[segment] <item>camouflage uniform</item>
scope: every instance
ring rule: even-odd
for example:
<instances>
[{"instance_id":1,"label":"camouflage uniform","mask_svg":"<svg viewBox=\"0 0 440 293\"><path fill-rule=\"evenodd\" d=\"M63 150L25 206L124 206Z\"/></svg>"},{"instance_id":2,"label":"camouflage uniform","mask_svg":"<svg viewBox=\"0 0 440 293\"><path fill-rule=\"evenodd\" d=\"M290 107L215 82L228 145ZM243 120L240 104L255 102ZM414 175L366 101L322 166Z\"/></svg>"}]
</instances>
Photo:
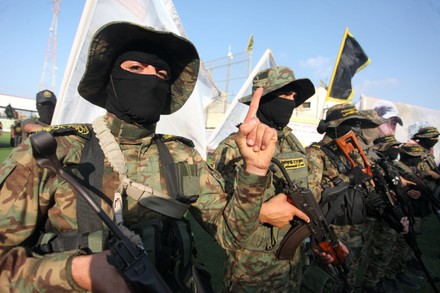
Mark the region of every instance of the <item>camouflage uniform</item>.
<instances>
[{"instance_id":1,"label":"camouflage uniform","mask_svg":"<svg viewBox=\"0 0 440 293\"><path fill-rule=\"evenodd\" d=\"M231 199L225 192L222 177L205 163L190 141L180 138L165 136L155 139L155 123L142 126L125 122L110 113L101 118L110 137L115 140L122 155L126 177L122 176L107 152L100 152L102 145L93 144L94 138L90 125L53 126L48 129L55 136L57 143L56 156L64 169L80 179L81 184L86 185L106 214L111 217L115 216L111 205L117 191L122 193L122 215L124 224L139 233L147 250L152 248L160 254L149 251L149 258L161 257L163 251L162 259L152 260L166 281L173 279L178 281L181 276L169 275L179 270L174 265L191 263L192 253L184 254L185 250L191 249L191 235L182 216L172 217L156 211L158 207L145 204L144 191L135 198L128 187L120 183L126 180L139 184L151 191L154 197L166 198L159 207L163 207L166 213L174 211L171 190L162 158L159 154L158 142L162 141L178 168L182 194L198 196L198 201L185 205L224 248L231 249L239 247L258 227L259 214L268 177L251 174L242 169L237 170L237 186ZM51 171L40 168L35 159L30 139L18 146L0 166L0 256L0 292L85 292L73 279L71 264L74 256L101 251L108 248L108 230L93 211L84 213L83 208L90 208L70 185ZM104 108L110 95L106 90L112 68L121 51L128 48L144 56L147 48L158 46L169 54L170 75L174 78L167 83L170 88L170 100L160 114L170 114L181 108L193 91L198 76L199 60L195 47L188 41L176 35L125 22L113 22L99 29L91 42L86 70L77 90L87 101ZM150 235L159 235L159 239L150 239ZM174 239L184 244L176 247ZM91 155L88 161L83 159L83 155ZM86 231L81 227L84 222L88 225ZM101 182L94 185L96 178Z\"/></svg>"},{"instance_id":2,"label":"camouflage uniform","mask_svg":"<svg viewBox=\"0 0 440 293\"><path fill-rule=\"evenodd\" d=\"M373 217L372 226L370 231L369 240L366 251L366 265L363 283L365 287L374 287L386 277L394 280L395 275L404 269L404 256L409 252L409 248L402 235L389 225L389 223L380 217ZM387 151L390 147L402 144L397 141L393 135L380 137L374 141L374 145L368 153L373 153L377 151ZM373 162L378 164L378 157L374 156ZM394 164L394 161L389 162Z\"/></svg>"},{"instance_id":3,"label":"camouflage uniform","mask_svg":"<svg viewBox=\"0 0 440 293\"><path fill-rule=\"evenodd\" d=\"M1 282L3 289L14 288L19 292L53 290L57 292L81 291L75 284L68 271L71 256L82 253L77 250L40 255L32 253L31 249L39 230L43 228L46 215L55 230L65 233L77 231L78 227L76 216L76 198L71 186L47 170L41 170L33 158L32 149L28 140L9 155L1 166L1 212L3 216L0 222L1 248ZM233 201L227 201L227 197L222 188L221 176L209 168L195 149L177 140L172 140L165 142L175 161L192 168L199 179L200 187L200 199L192 205L191 210L197 219L203 221L205 228L217 235L219 243L226 248L237 247L253 231L259 227L258 220L259 210L262 200L261 194L267 179L244 172L239 172L238 177L239 187ZM152 135L146 133L144 129L120 121L112 116L107 116L107 123L119 142L127 164L129 178L151 187L159 193L168 193L165 183L164 175L160 170L160 164L157 147L152 141ZM84 135L74 135L58 136L57 156L64 167L78 163L88 133ZM169 218L140 205L128 196L124 214L124 222L128 225L148 220ZM105 159L102 191L111 201L119 185L119 177ZM112 207L102 200L101 205L108 215L113 216ZM85 126L74 126L85 132L91 131ZM33 271L32 278L22 277Z\"/></svg>"},{"instance_id":4,"label":"camouflage uniform","mask_svg":"<svg viewBox=\"0 0 440 293\"><path fill-rule=\"evenodd\" d=\"M301 246L296 250L293 260L281 260L277 258L276 253L282 240L291 227L287 225L279 228L266 224L259 223L257 228L243 243L238 249L226 249L225 276L224 280L226 290L230 292L298 292L304 261L304 252ZM314 93L313 84L307 79L296 79L292 70L283 66L277 66L257 73L253 81L253 93L259 87L263 87L264 91L260 102L259 111L264 107L270 108L270 112L276 111L266 104L273 98L279 98L276 93L295 91L296 95L294 99L295 107L300 105ZM257 117L264 123L278 130L278 139L274 156L283 164L291 179L295 181L299 186L306 187L308 174L305 149L287 126L283 127L269 119L269 114L257 111ZM216 169L224 176L229 192L233 191L236 184L236 171L243 164L232 134L220 143L213 155L213 159ZM276 195L283 192L281 171L273 163L271 169L273 173L270 184L265 192L263 201L267 201ZM275 113L290 118L291 114L290 110L282 109ZM249 104L252 96L250 95L240 99L242 103Z\"/></svg>"},{"instance_id":5,"label":"camouflage uniform","mask_svg":"<svg viewBox=\"0 0 440 293\"><path fill-rule=\"evenodd\" d=\"M304 251L298 248L293 260L278 260L275 253L279 247L281 241L291 227L287 226L279 228L260 223L254 233L247 238L239 249L226 249L225 280L227 290L231 292L270 292L274 291L285 292L296 292L299 288L304 262ZM292 178L300 179L296 182L302 186L306 185L306 171L305 152L301 145L292 143L297 140L292 138L291 130L287 127L279 133L277 147L274 156L282 161L284 159L296 159L299 164L297 168L293 170ZM229 162L239 156L238 149L232 135L220 143L214 154L214 161L229 185L229 189L233 188L233 184L237 166L241 165L241 161L231 166L227 166ZM263 202L278 193L276 189L276 184L272 179L270 187L265 190Z\"/></svg>"},{"instance_id":6,"label":"camouflage uniform","mask_svg":"<svg viewBox=\"0 0 440 293\"><path fill-rule=\"evenodd\" d=\"M438 187L437 183L427 171L436 171L434 157L430 153L421 146L411 143L406 143L401 146L401 162L410 168L413 173L421 179L430 190L432 195L435 193ZM410 199L411 204L412 204L415 217L414 229L419 233L423 219L427 217L431 212L431 204L428 196L422 193L422 196L417 199Z\"/></svg>"},{"instance_id":7,"label":"camouflage uniform","mask_svg":"<svg viewBox=\"0 0 440 293\"><path fill-rule=\"evenodd\" d=\"M332 205L332 198L344 197L344 191L333 196L324 196L326 190L330 190L339 186L348 185L353 192L353 199L358 202L357 208L350 211L359 215L350 223L343 211L349 207L342 204L337 213L333 218L327 220L334 230L339 239L346 245L350 252L346 260L346 263L349 269L348 281L351 286L355 285L356 275L361 263L362 250L364 247L364 233L365 209L364 205L367 192L372 190L372 187L366 179L367 177L361 181L364 183L357 183L353 185L350 181L349 173L353 168L346 157L336 145L331 137L329 137L327 133L319 143L314 143L306 148L309 165L311 169L308 184L310 189L312 190L324 213L330 212L327 205ZM326 120L321 120L320 125L318 127L318 132L326 132L330 128L337 128L345 121L352 119L361 122L362 127L369 128L373 126L377 126L376 122L360 114L354 106L347 104L339 104L332 107L328 110ZM364 169L364 162L359 151L355 149L349 154L354 163ZM332 152L334 159L330 157L328 152ZM325 152L323 148L328 146L330 148ZM338 161L341 164L336 165L334 161Z\"/></svg>"}]
</instances>

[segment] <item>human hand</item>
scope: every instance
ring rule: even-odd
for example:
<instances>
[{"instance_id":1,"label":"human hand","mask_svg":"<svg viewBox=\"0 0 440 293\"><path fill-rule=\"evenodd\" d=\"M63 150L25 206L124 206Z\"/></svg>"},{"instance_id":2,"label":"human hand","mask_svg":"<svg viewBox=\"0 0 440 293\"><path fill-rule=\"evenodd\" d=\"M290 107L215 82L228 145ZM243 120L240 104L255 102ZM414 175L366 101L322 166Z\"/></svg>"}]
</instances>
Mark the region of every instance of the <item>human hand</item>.
<instances>
[{"instance_id":1,"label":"human hand","mask_svg":"<svg viewBox=\"0 0 440 293\"><path fill-rule=\"evenodd\" d=\"M432 177L435 180L439 180L440 178L440 174L432 170L427 170L428 175Z\"/></svg>"},{"instance_id":2,"label":"human hand","mask_svg":"<svg viewBox=\"0 0 440 293\"><path fill-rule=\"evenodd\" d=\"M421 197L422 193L420 191L413 189L412 189L407 192L407 196L413 199L419 199Z\"/></svg>"},{"instance_id":3,"label":"human hand","mask_svg":"<svg viewBox=\"0 0 440 293\"><path fill-rule=\"evenodd\" d=\"M404 187L408 187L406 186L411 185L415 186L416 184L417 183L408 180L401 176L400 175L400 179L402 183L403 188Z\"/></svg>"},{"instance_id":4,"label":"human hand","mask_svg":"<svg viewBox=\"0 0 440 293\"><path fill-rule=\"evenodd\" d=\"M72 277L78 285L88 291L98 292L125 292L129 293L130 291L125 281L115 267L109 264L106 257L111 253L108 250L100 253L90 255L78 256L73 258L71 267Z\"/></svg>"},{"instance_id":5,"label":"human hand","mask_svg":"<svg viewBox=\"0 0 440 293\"><path fill-rule=\"evenodd\" d=\"M263 203L260 212L259 219L261 223L266 223L279 228L289 224L295 217L299 218L305 221L305 222L309 222L310 220L308 216L296 207L287 201L287 196L283 193L279 193L267 201Z\"/></svg>"},{"instance_id":6,"label":"human hand","mask_svg":"<svg viewBox=\"0 0 440 293\"><path fill-rule=\"evenodd\" d=\"M400 223L401 223L403 227L403 231L399 233L402 234L407 234L409 231L409 221L407 217L403 217L400 219Z\"/></svg>"},{"instance_id":7,"label":"human hand","mask_svg":"<svg viewBox=\"0 0 440 293\"><path fill-rule=\"evenodd\" d=\"M246 117L240 127L238 132L235 136L235 141L238 147L244 162L245 170L249 172L262 176L266 175L272 158L273 156L277 139L277 134L276 130L259 121L256 115L263 90L263 88L259 88L255 92Z\"/></svg>"},{"instance_id":8,"label":"human hand","mask_svg":"<svg viewBox=\"0 0 440 293\"><path fill-rule=\"evenodd\" d=\"M318 248L313 248L313 251L316 257L325 265L329 267L335 262L335 260L332 255L333 254L327 253ZM340 249L341 249L345 259L349 253L349 251L347 247L342 242L338 240Z\"/></svg>"}]
</instances>

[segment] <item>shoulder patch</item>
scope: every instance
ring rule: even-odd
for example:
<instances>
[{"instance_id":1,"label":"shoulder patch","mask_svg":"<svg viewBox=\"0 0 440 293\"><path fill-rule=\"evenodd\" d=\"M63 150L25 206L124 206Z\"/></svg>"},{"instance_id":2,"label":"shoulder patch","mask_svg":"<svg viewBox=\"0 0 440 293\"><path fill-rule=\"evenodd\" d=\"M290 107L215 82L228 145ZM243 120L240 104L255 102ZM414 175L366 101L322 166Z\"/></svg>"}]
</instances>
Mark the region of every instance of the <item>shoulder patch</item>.
<instances>
[{"instance_id":1,"label":"shoulder patch","mask_svg":"<svg viewBox=\"0 0 440 293\"><path fill-rule=\"evenodd\" d=\"M191 139L186 138L184 137L172 135L164 134L162 135L158 135L164 142L171 141L179 141L190 147L194 148L195 146Z\"/></svg>"},{"instance_id":2,"label":"shoulder patch","mask_svg":"<svg viewBox=\"0 0 440 293\"><path fill-rule=\"evenodd\" d=\"M44 131L49 132L55 136L72 135L77 135L86 139L90 139L92 134L92 129L91 125L87 124L66 124L62 125L53 125L46 127L45 127L38 131Z\"/></svg>"}]
</instances>

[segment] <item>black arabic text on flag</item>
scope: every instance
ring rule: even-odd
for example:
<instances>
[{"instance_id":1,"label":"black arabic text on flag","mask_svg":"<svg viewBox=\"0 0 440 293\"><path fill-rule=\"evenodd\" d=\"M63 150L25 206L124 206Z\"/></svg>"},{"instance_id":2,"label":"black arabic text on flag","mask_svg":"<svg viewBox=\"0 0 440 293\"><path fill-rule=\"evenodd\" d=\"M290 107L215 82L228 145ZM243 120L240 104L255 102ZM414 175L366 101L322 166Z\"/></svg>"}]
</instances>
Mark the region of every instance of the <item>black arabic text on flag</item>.
<instances>
[{"instance_id":1,"label":"black arabic text on flag","mask_svg":"<svg viewBox=\"0 0 440 293\"><path fill-rule=\"evenodd\" d=\"M350 102L353 98L353 94L351 81L355 73L359 71L369 64L370 60L359 44L349 32L346 28L343 40L329 87L326 100L330 100L332 99L338 101Z\"/></svg>"}]
</instances>

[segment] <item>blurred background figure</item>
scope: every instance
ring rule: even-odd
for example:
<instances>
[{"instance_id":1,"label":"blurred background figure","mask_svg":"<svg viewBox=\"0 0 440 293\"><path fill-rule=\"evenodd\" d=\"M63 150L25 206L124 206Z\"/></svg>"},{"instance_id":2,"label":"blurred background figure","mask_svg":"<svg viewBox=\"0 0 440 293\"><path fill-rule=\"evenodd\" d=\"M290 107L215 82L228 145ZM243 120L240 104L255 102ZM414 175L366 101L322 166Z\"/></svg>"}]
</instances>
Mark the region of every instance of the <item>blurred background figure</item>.
<instances>
[{"instance_id":1,"label":"blurred background figure","mask_svg":"<svg viewBox=\"0 0 440 293\"><path fill-rule=\"evenodd\" d=\"M39 119L27 119L22 122L23 138L27 137L32 133L45 127L50 125L53 115L57 100L55 94L49 90L43 90L38 92L36 96L36 107L39 115Z\"/></svg>"},{"instance_id":2,"label":"blurred background figure","mask_svg":"<svg viewBox=\"0 0 440 293\"><path fill-rule=\"evenodd\" d=\"M399 117L399 113L397 107L391 102L384 100L380 100L375 103L373 107L377 112L382 118L386 119L386 123L381 124L378 128L379 132L380 132L380 136L395 135L396 129L397 124L403 125L402 119Z\"/></svg>"}]
</instances>

